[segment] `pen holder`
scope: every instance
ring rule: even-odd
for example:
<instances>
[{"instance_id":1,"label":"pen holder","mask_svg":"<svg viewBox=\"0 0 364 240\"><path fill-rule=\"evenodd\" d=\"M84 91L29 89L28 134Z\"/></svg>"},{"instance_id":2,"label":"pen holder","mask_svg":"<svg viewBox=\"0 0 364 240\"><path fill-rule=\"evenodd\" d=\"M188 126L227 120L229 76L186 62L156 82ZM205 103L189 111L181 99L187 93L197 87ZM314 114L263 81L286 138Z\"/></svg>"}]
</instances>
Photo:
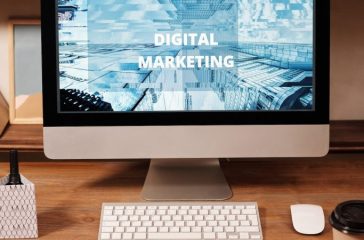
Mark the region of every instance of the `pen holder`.
<instances>
[{"instance_id":1,"label":"pen holder","mask_svg":"<svg viewBox=\"0 0 364 240\"><path fill-rule=\"evenodd\" d=\"M8 181L8 176L7 176L0 179L0 239L17 238L38 238L37 219L36 208L35 189L34 184L23 176L21 176L22 185L5 185Z\"/></svg>"}]
</instances>

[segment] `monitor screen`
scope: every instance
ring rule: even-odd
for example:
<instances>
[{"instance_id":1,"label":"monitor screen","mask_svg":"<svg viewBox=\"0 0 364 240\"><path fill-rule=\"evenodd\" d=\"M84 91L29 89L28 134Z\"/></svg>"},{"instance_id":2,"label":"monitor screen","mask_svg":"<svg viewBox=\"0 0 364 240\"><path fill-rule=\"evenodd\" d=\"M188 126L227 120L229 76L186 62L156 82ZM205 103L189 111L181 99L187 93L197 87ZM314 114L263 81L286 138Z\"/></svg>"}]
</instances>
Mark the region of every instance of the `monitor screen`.
<instances>
[{"instance_id":1,"label":"monitor screen","mask_svg":"<svg viewBox=\"0 0 364 240\"><path fill-rule=\"evenodd\" d=\"M314 48L314 0L108 0L58 0L59 105L58 112L118 112L235 111L315 111Z\"/></svg>"}]
</instances>

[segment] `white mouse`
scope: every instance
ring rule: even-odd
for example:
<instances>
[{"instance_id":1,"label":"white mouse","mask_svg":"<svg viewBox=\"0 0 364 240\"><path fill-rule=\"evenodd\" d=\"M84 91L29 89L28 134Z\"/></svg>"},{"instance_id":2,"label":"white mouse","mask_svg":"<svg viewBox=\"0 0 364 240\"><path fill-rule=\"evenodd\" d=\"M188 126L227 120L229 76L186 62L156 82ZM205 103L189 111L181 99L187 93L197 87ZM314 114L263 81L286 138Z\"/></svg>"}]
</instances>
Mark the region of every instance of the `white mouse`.
<instances>
[{"instance_id":1,"label":"white mouse","mask_svg":"<svg viewBox=\"0 0 364 240\"><path fill-rule=\"evenodd\" d=\"M313 235L321 233L324 229L325 225L325 220L324 213L322 207L317 205L303 204L299 204L290 206L291 210L292 220L294 228L298 233L309 235Z\"/></svg>"}]
</instances>

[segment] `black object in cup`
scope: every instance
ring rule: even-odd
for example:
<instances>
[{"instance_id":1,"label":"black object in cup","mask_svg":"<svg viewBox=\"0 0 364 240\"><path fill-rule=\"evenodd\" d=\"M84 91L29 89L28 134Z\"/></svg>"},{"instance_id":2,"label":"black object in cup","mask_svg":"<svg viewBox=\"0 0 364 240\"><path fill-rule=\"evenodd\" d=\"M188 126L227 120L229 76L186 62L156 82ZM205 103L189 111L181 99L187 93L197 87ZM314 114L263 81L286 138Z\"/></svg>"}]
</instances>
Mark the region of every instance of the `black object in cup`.
<instances>
[{"instance_id":1,"label":"black object in cup","mask_svg":"<svg viewBox=\"0 0 364 240\"><path fill-rule=\"evenodd\" d=\"M338 205L332 213L330 217L330 223L333 228L333 240L364 240L364 200L353 200L351 201L347 201L342 203Z\"/></svg>"},{"instance_id":2,"label":"black object in cup","mask_svg":"<svg viewBox=\"0 0 364 240\"><path fill-rule=\"evenodd\" d=\"M22 185L20 173L19 174L18 157L17 150L11 150L10 153L10 171L8 183L5 185Z\"/></svg>"}]
</instances>

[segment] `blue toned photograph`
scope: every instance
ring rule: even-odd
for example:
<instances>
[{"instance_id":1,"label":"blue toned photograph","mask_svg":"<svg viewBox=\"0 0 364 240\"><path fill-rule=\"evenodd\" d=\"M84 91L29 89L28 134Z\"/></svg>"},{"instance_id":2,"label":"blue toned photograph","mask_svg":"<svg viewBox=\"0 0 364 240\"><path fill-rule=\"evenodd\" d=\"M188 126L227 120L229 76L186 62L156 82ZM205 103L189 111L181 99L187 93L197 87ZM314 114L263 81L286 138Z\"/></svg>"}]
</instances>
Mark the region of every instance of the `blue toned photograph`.
<instances>
[{"instance_id":1,"label":"blue toned photograph","mask_svg":"<svg viewBox=\"0 0 364 240\"><path fill-rule=\"evenodd\" d=\"M109 0L58 0L60 111L117 111L122 112L145 111L314 111L313 50L313 0Z\"/></svg>"}]
</instances>

